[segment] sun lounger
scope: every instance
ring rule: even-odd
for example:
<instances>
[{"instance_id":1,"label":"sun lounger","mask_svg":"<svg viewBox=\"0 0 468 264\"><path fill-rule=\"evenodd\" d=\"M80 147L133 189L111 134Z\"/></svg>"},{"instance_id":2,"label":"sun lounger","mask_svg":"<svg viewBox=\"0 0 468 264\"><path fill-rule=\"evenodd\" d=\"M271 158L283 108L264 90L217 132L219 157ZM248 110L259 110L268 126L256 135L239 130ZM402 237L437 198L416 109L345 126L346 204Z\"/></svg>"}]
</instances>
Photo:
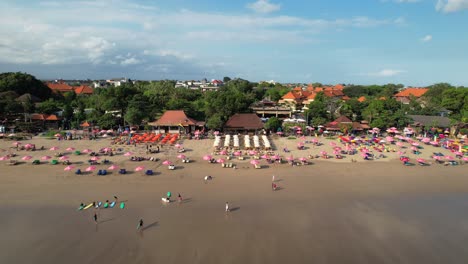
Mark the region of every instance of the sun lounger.
<instances>
[{"instance_id":1,"label":"sun lounger","mask_svg":"<svg viewBox=\"0 0 468 264\"><path fill-rule=\"evenodd\" d=\"M81 175L82 173L80 169L77 169L75 172L76 175Z\"/></svg>"},{"instance_id":2,"label":"sun lounger","mask_svg":"<svg viewBox=\"0 0 468 264\"><path fill-rule=\"evenodd\" d=\"M126 172L127 174L126 169L120 169L119 172L119 174L126 174Z\"/></svg>"},{"instance_id":3,"label":"sun lounger","mask_svg":"<svg viewBox=\"0 0 468 264\"><path fill-rule=\"evenodd\" d=\"M16 165L17 164L17 160L10 160L8 163L8 165Z\"/></svg>"},{"instance_id":4,"label":"sun lounger","mask_svg":"<svg viewBox=\"0 0 468 264\"><path fill-rule=\"evenodd\" d=\"M255 169L261 169L261 165L256 164L254 165Z\"/></svg>"},{"instance_id":5,"label":"sun lounger","mask_svg":"<svg viewBox=\"0 0 468 264\"><path fill-rule=\"evenodd\" d=\"M40 160L35 160L31 163L34 165L36 165L40 164Z\"/></svg>"},{"instance_id":6,"label":"sun lounger","mask_svg":"<svg viewBox=\"0 0 468 264\"><path fill-rule=\"evenodd\" d=\"M168 168L170 170L175 170L175 166L173 165L169 165Z\"/></svg>"},{"instance_id":7,"label":"sun lounger","mask_svg":"<svg viewBox=\"0 0 468 264\"><path fill-rule=\"evenodd\" d=\"M154 174L152 170L146 170L145 174L148 175L153 175Z\"/></svg>"},{"instance_id":8,"label":"sun lounger","mask_svg":"<svg viewBox=\"0 0 468 264\"><path fill-rule=\"evenodd\" d=\"M58 164L58 160L51 160L51 163L49 164L53 165L57 165Z\"/></svg>"}]
</instances>

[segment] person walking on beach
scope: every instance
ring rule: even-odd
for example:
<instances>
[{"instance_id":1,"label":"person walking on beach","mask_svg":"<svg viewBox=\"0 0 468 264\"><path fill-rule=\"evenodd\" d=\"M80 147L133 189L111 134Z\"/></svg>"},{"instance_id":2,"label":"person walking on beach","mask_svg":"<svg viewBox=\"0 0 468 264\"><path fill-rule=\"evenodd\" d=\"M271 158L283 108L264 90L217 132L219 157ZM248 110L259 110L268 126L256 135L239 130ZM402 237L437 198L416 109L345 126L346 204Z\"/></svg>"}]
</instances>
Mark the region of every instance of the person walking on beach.
<instances>
[{"instance_id":1,"label":"person walking on beach","mask_svg":"<svg viewBox=\"0 0 468 264\"><path fill-rule=\"evenodd\" d=\"M272 182L275 182L275 175L273 175L272 178Z\"/></svg>"},{"instance_id":2,"label":"person walking on beach","mask_svg":"<svg viewBox=\"0 0 468 264\"><path fill-rule=\"evenodd\" d=\"M183 199L182 198L181 194L179 192L178 195L178 202L181 203Z\"/></svg>"},{"instance_id":3,"label":"person walking on beach","mask_svg":"<svg viewBox=\"0 0 468 264\"><path fill-rule=\"evenodd\" d=\"M225 207L225 211L226 213L230 212L229 205L227 201Z\"/></svg>"},{"instance_id":4,"label":"person walking on beach","mask_svg":"<svg viewBox=\"0 0 468 264\"><path fill-rule=\"evenodd\" d=\"M144 222L143 223L143 219L140 219L139 222L137 230L138 228L138 230L142 230Z\"/></svg>"},{"instance_id":5,"label":"person walking on beach","mask_svg":"<svg viewBox=\"0 0 468 264\"><path fill-rule=\"evenodd\" d=\"M98 217L97 216L97 212L96 214L95 212L93 217L96 224L98 223L97 219Z\"/></svg>"}]
</instances>

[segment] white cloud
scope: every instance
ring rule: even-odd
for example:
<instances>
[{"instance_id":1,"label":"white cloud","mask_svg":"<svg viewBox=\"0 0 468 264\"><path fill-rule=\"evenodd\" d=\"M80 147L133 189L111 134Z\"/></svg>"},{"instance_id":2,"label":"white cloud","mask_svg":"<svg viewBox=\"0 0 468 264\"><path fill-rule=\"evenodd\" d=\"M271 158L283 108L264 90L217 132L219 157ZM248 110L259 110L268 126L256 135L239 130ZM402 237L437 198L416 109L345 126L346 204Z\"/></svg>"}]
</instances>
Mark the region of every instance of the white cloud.
<instances>
[{"instance_id":1,"label":"white cloud","mask_svg":"<svg viewBox=\"0 0 468 264\"><path fill-rule=\"evenodd\" d=\"M420 0L394 0L394 2L399 3L414 3L422 1Z\"/></svg>"},{"instance_id":2,"label":"white cloud","mask_svg":"<svg viewBox=\"0 0 468 264\"><path fill-rule=\"evenodd\" d=\"M141 63L142 62L134 57L129 57L131 58L127 58L121 61L120 64L124 66L131 65L133 65Z\"/></svg>"},{"instance_id":3,"label":"white cloud","mask_svg":"<svg viewBox=\"0 0 468 264\"><path fill-rule=\"evenodd\" d=\"M400 74L406 72L402 70L386 69L384 69L380 71L375 73L372 73L368 74L371 76L382 77L392 77Z\"/></svg>"},{"instance_id":4,"label":"white cloud","mask_svg":"<svg viewBox=\"0 0 468 264\"><path fill-rule=\"evenodd\" d=\"M432 35L428 35L424 36L421 40L423 42L428 42L432 40Z\"/></svg>"},{"instance_id":5,"label":"white cloud","mask_svg":"<svg viewBox=\"0 0 468 264\"><path fill-rule=\"evenodd\" d=\"M436 10L445 13L450 13L468 9L468 0L438 0L436 6Z\"/></svg>"},{"instance_id":6,"label":"white cloud","mask_svg":"<svg viewBox=\"0 0 468 264\"><path fill-rule=\"evenodd\" d=\"M280 4L275 4L271 3L267 0L258 0L258 1L251 3L249 3L245 6L248 8L258 13L269 13L274 12L280 10L281 6Z\"/></svg>"}]
</instances>

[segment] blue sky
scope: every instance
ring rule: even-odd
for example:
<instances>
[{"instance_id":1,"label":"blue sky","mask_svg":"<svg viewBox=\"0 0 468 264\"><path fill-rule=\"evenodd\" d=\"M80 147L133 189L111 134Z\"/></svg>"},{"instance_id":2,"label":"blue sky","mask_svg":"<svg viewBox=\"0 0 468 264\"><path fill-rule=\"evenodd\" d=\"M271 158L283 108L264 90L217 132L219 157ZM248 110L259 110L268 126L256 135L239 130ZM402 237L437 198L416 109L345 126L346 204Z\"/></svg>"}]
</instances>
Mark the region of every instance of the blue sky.
<instances>
[{"instance_id":1,"label":"blue sky","mask_svg":"<svg viewBox=\"0 0 468 264\"><path fill-rule=\"evenodd\" d=\"M468 0L361 0L357 1L319 0L300 1L294 0L238 0L234 1L202 0L195 1L181 0L65 0L61 1L3 0L0 4L0 71L21 71L30 73L40 78L99 79L126 77L137 79L189 79L239 77L254 81L273 80L284 82L307 82L368 84L401 83L410 86L421 86L439 82L449 82L455 85L468 85L468 28Z\"/></svg>"}]
</instances>

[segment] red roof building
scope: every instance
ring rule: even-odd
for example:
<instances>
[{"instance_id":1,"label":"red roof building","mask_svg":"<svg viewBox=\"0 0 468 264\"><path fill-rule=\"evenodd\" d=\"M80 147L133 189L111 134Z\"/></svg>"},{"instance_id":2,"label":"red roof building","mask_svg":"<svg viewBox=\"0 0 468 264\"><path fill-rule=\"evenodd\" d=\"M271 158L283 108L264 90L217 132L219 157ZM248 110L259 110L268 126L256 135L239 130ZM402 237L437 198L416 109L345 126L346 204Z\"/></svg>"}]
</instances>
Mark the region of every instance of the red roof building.
<instances>
[{"instance_id":1,"label":"red roof building","mask_svg":"<svg viewBox=\"0 0 468 264\"><path fill-rule=\"evenodd\" d=\"M404 90L403 90L396 94L394 96L396 100L404 104L409 104L410 100L411 100L410 97L420 98L430 89L426 88L408 88Z\"/></svg>"},{"instance_id":2,"label":"red roof building","mask_svg":"<svg viewBox=\"0 0 468 264\"><path fill-rule=\"evenodd\" d=\"M68 84L61 81L57 82L49 82L45 84L54 92L57 93L64 93L73 91L73 87L69 85Z\"/></svg>"},{"instance_id":3,"label":"red roof building","mask_svg":"<svg viewBox=\"0 0 468 264\"><path fill-rule=\"evenodd\" d=\"M261 120L256 114L252 113L244 113L242 114L236 114L234 115L226 122L225 127L226 130L237 131L256 130L261 129L265 126Z\"/></svg>"},{"instance_id":4,"label":"red roof building","mask_svg":"<svg viewBox=\"0 0 468 264\"><path fill-rule=\"evenodd\" d=\"M167 131L174 132L180 131L179 128L183 127L186 133L190 133L190 131L195 130L196 127L202 127L206 124L204 122L196 121L195 119L188 117L183 110L167 110L157 121L149 123L148 124L155 127L159 127L163 129L167 132Z\"/></svg>"},{"instance_id":5,"label":"red roof building","mask_svg":"<svg viewBox=\"0 0 468 264\"><path fill-rule=\"evenodd\" d=\"M91 87L85 85L81 85L81 86L76 87L74 90L77 95L81 95L79 94L85 95L89 95L93 94L94 91L93 90Z\"/></svg>"}]
</instances>

